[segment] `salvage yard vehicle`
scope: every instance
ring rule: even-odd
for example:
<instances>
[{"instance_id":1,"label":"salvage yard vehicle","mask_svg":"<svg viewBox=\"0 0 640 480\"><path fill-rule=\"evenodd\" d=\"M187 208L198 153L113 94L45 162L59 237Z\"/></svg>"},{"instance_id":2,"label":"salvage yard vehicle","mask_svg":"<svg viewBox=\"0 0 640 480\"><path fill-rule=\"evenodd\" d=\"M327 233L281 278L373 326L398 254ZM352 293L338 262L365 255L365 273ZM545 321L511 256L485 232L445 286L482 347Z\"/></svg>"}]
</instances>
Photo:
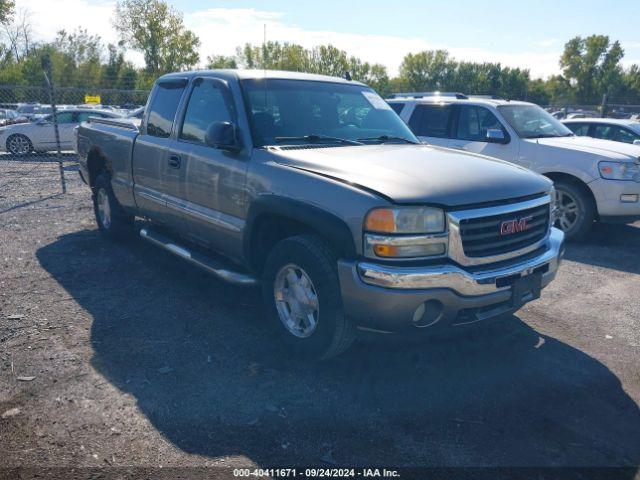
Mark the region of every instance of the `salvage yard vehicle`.
<instances>
[{"instance_id":1,"label":"salvage yard vehicle","mask_svg":"<svg viewBox=\"0 0 640 480\"><path fill-rule=\"evenodd\" d=\"M30 123L15 124L0 128L0 151L6 151L16 156L25 156L35 152L43 152L57 150L57 144L53 119L53 114L38 118ZM61 150L74 150L74 129L82 122L93 116L104 118L118 118L122 115L107 111L79 109L67 109L57 112L58 130Z\"/></svg>"},{"instance_id":2,"label":"salvage yard vehicle","mask_svg":"<svg viewBox=\"0 0 640 480\"><path fill-rule=\"evenodd\" d=\"M513 164L472 154L421 145L405 124L375 92L364 84L333 77L289 72L227 70L168 74L156 80L139 128L128 121L93 119L80 125L77 136L81 177L91 187L98 228L106 238L125 237L134 225L134 217L146 218L139 236L225 280L242 285L260 285L273 324L288 347L305 356L327 358L341 353L353 342L358 328L381 332L432 331L458 327L516 311L532 299L555 277L563 251L564 234L552 226L552 181Z\"/></svg>"},{"instance_id":3,"label":"salvage yard vehicle","mask_svg":"<svg viewBox=\"0 0 640 480\"><path fill-rule=\"evenodd\" d=\"M575 134L579 136L586 136L601 139L640 145L640 122L636 120L605 118L586 118L582 119L572 119L561 122L570 129Z\"/></svg>"},{"instance_id":4,"label":"salvage yard vehicle","mask_svg":"<svg viewBox=\"0 0 640 480\"><path fill-rule=\"evenodd\" d=\"M531 103L499 99L471 98L461 94L440 95L413 93L395 95L387 101L400 115L420 139L430 144L486 155L518 164L545 175L554 181L557 192L557 216L556 225L564 231L568 238L583 238L596 220L601 222L632 223L640 218L640 146L578 136L540 107Z\"/></svg>"}]
</instances>

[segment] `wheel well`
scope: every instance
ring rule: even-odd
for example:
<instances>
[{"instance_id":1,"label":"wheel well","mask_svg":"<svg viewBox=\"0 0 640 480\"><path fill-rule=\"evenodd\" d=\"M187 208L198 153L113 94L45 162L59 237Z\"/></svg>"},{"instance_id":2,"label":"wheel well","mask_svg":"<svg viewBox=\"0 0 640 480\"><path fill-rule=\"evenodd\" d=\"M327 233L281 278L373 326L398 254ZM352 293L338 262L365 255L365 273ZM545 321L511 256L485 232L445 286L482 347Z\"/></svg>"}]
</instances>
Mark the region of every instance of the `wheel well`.
<instances>
[{"instance_id":1,"label":"wheel well","mask_svg":"<svg viewBox=\"0 0 640 480\"><path fill-rule=\"evenodd\" d=\"M87 166L89 174L89 185L93 186L95 179L100 172L108 169L107 165L107 161L97 150L93 150L88 153L87 159Z\"/></svg>"},{"instance_id":2,"label":"wheel well","mask_svg":"<svg viewBox=\"0 0 640 480\"><path fill-rule=\"evenodd\" d=\"M276 214L263 214L254 220L254 224L251 231L250 249L251 257L250 261L253 268L257 271L261 271L263 266L270 251L276 243L286 238L301 234L318 233L315 229L304 223Z\"/></svg>"},{"instance_id":3,"label":"wheel well","mask_svg":"<svg viewBox=\"0 0 640 480\"><path fill-rule=\"evenodd\" d=\"M13 133L8 136L6 140L6 143L8 143L8 140L13 137L20 136L21 136L27 139L31 145L33 145L29 137L26 135L22 133Z\"/></svg>"},{"instance_id":4,"label":"wheel well","mask_svg":"<svg viewBox=\"0 0 640 480\"><path fill-rule=\"evenodd\" d=\"M565 173L557 172L551 172L543 174L554 182L563 181L571 183L575 185L585 192L591 203L597 216L597 203L593 194L593 193L587 184L577 177L573 175Z\"/></svg>"}]
</instances>

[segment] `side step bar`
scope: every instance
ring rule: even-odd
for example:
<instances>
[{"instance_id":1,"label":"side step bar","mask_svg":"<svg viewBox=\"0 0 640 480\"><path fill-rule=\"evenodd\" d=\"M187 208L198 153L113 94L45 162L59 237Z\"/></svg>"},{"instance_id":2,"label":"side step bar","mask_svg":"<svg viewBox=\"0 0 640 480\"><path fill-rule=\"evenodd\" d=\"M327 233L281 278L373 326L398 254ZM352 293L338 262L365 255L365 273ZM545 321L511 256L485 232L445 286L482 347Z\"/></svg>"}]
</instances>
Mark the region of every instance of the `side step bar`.
<instances>
[{"instance_id":1,"label":"side step bar","mask_svg":"<svg viewBox=\"0 0 640 480\"><path fill-rule=\"evenodd\" d=\"M140 229L140 236L144 239L176 255L230 283L247 286L255 285L258 283L256 278L250 275L230 270L220 263L199 253L191 251L185 247L177 244L167 237L151 230L147 229Z\"/></svg>"}]
</instances>

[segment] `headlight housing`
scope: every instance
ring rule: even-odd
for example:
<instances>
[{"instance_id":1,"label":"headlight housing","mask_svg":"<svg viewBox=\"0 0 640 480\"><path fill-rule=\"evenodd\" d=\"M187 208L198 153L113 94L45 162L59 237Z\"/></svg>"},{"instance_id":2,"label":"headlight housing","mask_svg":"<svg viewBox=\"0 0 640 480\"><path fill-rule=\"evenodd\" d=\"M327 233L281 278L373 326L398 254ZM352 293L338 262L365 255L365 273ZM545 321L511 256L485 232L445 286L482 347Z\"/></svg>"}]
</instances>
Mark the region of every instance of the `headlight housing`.
<instances>
[{"instance_id":1,"label":"headlight housing","mask_svg":"<svg viewBox=\"0 0 640 480\"><path fill-rule=\"evenodd\" d=\"M445 231L445 218L443 210L435 207L398 207L394 208L381 208L375 209L369 212L365 220L365 230L369 232L381 233L410 234L439 233Z\"/></svg>"},{"instance_id":2,"label":"headlight housing","mask_svg":"<svg viewBox=\"0 0 640 480\"><path fill-rule=\"evenodd\" d=\"M394 208L380 208L370 211L365 219L364 226L364 247L365 255L372 258L406 258L420 258L446 255L448 240L448 235L446 231L445 215L443 210L435 207L396 207Z\"/></svg>"},{"instance_id":3,"label":"headlight housing","mask_svg":"<svg viewBox=\"0 0 640 480\"><path fill-rule=\"evenodd\" d=\"M623 162L603 161L598 164L600 174L603 179L616 180L631 181L640 182L640 163L636 162Z\"/></svg>"}]
</instances>

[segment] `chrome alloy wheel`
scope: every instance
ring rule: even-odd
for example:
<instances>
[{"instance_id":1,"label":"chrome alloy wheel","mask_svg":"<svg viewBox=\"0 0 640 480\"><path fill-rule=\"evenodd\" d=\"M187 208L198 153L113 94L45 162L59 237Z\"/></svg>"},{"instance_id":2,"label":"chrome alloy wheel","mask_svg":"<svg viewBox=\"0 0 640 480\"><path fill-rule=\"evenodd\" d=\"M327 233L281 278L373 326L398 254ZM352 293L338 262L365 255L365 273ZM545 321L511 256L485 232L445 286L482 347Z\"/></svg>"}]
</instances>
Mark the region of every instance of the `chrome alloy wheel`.
<instances>
[{"instance_id":1,"label":"chrome alloy wheel","mask_svg":"<svg viewBox=\"0 0 640 480\"><path fill-rule=\"evenodd\" d=\"M111 222L111 214L109 200L107 192L104 188L100 188L97 193L96 201L97 207L98 220L104 229L109 229Z\"/></svg>"},{"instance_id":2,"label":"chrome alloy wheel","mask_svg":"<svg viewBox=\"0 0 640 480\"><path fill-rule=\"evenodd\" d=\"M577 201L570 193L558 189L556 192L556 225L565 232L567 232L574 228L580 217L580 207Z\"/></svg>"},{"instance_id":3,"label":"chrome alloy wheel","mask_svg":"<svg viewBox=\"0 0 640 480\"><path fill-rule=\"evenodd\" d=\"M14 135L9 138L7 144L8 150L15 155L25 155L30 152L31 148L29 141L24 135Z\"/></svg>"},{"instance_id":4,"label":"chrome alloy wheel","mask_svg":"<svg viewBox=\"0 0 640 480\"><path fill-rule=\"evenodd\" d=\"M295 336L301 338L309 337L316 329L319 317L319 303L316 289L307 273L301 268L294 264L288 264L281 268L276 275L274 285L274 298L280 320L288 331Z\"/></svg>"}]
</instances>

